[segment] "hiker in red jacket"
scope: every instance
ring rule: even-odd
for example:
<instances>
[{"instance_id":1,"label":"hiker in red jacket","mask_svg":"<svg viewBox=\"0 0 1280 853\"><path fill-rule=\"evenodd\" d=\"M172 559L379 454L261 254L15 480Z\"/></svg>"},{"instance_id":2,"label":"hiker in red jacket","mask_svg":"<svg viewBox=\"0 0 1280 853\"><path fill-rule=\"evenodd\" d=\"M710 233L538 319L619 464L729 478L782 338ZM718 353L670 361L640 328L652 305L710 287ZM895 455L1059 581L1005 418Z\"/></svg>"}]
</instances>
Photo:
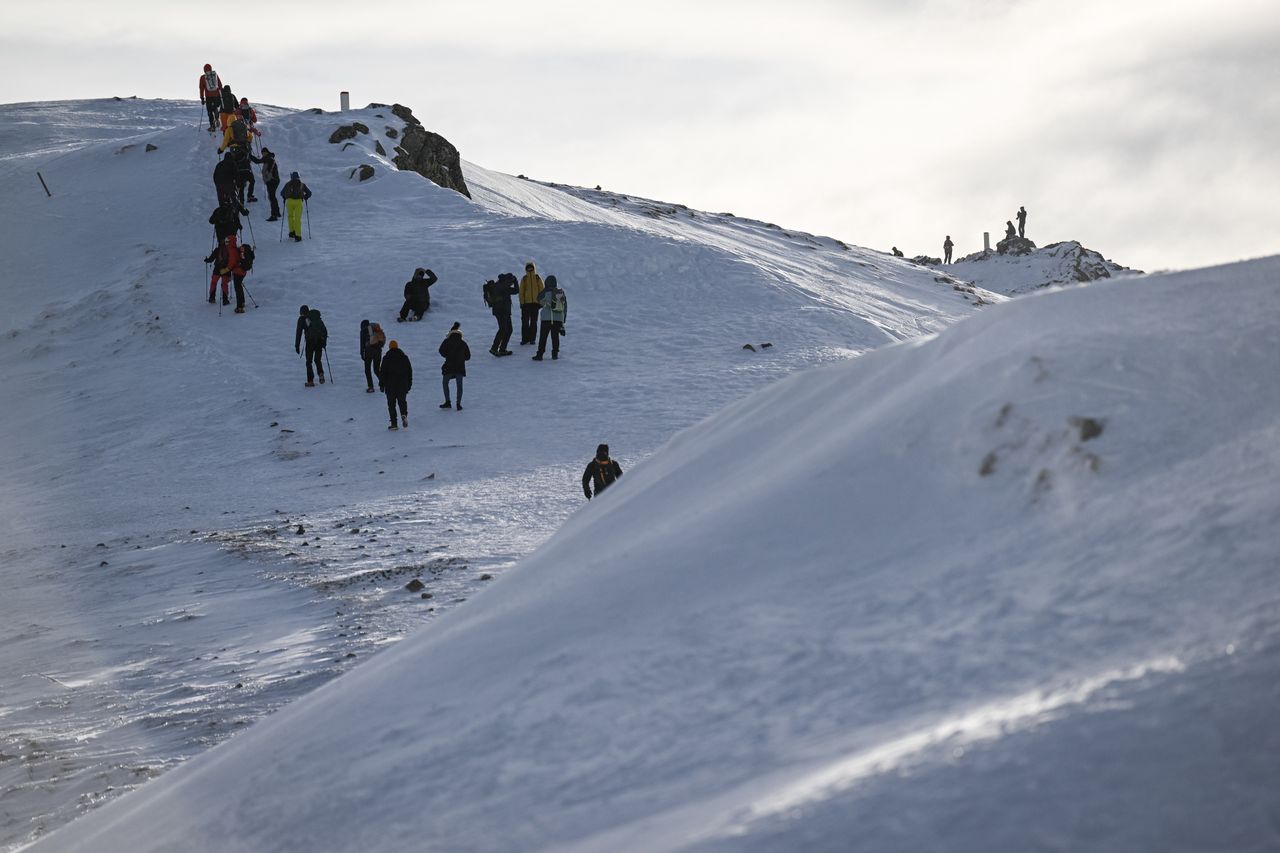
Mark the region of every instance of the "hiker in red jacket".
<instances>
[{"instance_id":1,"label":"hiker in red jacket","mask_svg":"<svg viewBox=\"0 0 1280 853\"><path fill-rule=\"evenodd\" d=\"M241 267L240 254L235 235L227 235L219 247L206 259L206 263L213 263L213 273L210 284L208 299L209 304L215 303L216 284L221 278L222 305L230 305L229 292L229 284L234 276L237 286L238 305L235 313L244 313L243 305L242 284L245 273Z\"/></svg>"},{"instance_id":2,"label":"hiker in red jacket","mask_svg":"<svg viewBox=\"0 0 1280 853\"><path fill-rule=\"evenodd\" d=\"M208 114L210 131L216 130L221 100L220 102L222 84L219 77L210 64L206 63L202 74L199 79L199 86L200 100L204 105Z\"/></svg>"}]
</instances>

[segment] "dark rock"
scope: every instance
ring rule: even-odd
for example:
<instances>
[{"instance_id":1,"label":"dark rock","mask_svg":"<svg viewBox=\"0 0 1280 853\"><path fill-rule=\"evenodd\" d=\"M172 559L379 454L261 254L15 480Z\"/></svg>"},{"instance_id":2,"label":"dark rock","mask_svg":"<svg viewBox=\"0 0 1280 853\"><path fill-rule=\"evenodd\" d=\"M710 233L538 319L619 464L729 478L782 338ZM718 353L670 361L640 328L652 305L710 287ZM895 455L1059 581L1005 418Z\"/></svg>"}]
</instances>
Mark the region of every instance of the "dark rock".
<instances>
[{"instance_id":1,"label":"dark rock","mask_svg":"<svg viewBox=\"0 0 1280 853\"><path fill-rule=\"evenodd\" d=\"M754 352L756 351L755 347L750 344L744 344L742 349L747 350Z\"/></svg>"},{"instance_id":2,"label":"dark rock","mask_svg":"<svg viewBox=\"0 0 1280 853\"><path fill-rule=\"evenodd\" d=\"M384 109L389 108L390 105L383 103L373 102L368 104L365 109Z\"/></svg>"},{"instance_id":3,"label":"dark rock","mask_svg":"<svg viewBox=\"0 0 1280 853\"><path fill-rule=\"evenodd\" d=\"M306 111L315 114L320 115L324 114L324 110L320 108L311 108Z\"/></svg>"},{"instance_id":4,"label":"dark rock","mask_svg":"<svg viewBox=\"0 0 1280 853\"><path fill-rule=\"evenodd\" d=\"M386 129L386 134L387 138L396 139L400 136L399 131L394 128L388 127Z\"/></svg>"},{"instance_id":5,"label":"dark rock","mask_svg":"<svg viewBox=\"0 0 1280 853\"><path fill-rule=\"evenodd\" d=\"M158 150L158 147L151 143L147 143L144 150L147 152Z\"/></svg>"},{"instance_id":6,"label":"dark rock","mask_svg":"<svg viewBox=\"0 0 1280 853\"><path fill-rule=\"evenodd\" d=\"M1104 427L1104 422L1093 418L1076 416L1069 419L1070 425L1078 430L1081 442L1086 442L1101 435Z\"/></svg>"},{"instance_id":7,"label":"dark rock","mask_svg":"<svg viewBox=\"0 0 1280 853\"><path fill-rule=\"evenodd\" d=\"M411 592L418 592L425 588L425 584L420 580L416 578L406 584L405 589Z\"/></svg>"},{"instance_id":8,"label":"dark rock","mask_svg":"<svg viewBox=\"0 0 1280 853\"><path fill-rule=\"evenodd\" d=\"M306 532L304 527L301 523L297 525L297 527L295 531L296 535L302 535Z\"/></svg>"},{"instance_id":9,"label":"dark rock","mask_svg":"<svg viewBox=\"0 0 1280 853\"><path fill-rule=\"evenodd\" d=\"M108 563L109 562L104 560L99 563L100 567L104 567L110 564Z\"/></svg>"},{"instance_id":10,"label":"dark rock","mask_svg":"<svg viewBox=\"0 0 1280 853\"><path fill-rule=\"evenodd\" d=\"M991 475L996 469L998 459L995 452L991 452L986 455L982 461L979 472L980 476L985 477Z\"/></svg>"},{"instance_id":11,"label":"dark rock","mask_svg":"<svg viewBox=\"0 0 1280 853\"><path fill-rule=\"evenodd\" d=\"M1036 244L1032 241L1022 237L1014 236L1000 240L997 244L997 253L1003 255L1026 255L1036 250Z\"/></svg>"},{"instance_id":12,"label":"dark rock","mask_svg":"<svg viewBox=\"0 0 1280 853\"><path fill-rule=\"evenodd\" d=\"M774 345L770 342L766 342L761 344L761 349L766 349L770 348Z\"/></svg>"},{"instance_id":13,"label":"dark rock","mask_svg":"<svg viewBox=\"0 0 1280 853\"><path fill-rule=\"evenodd\" d=\"M405 131L392 161L399 170L416 172L439 186L456 191L470 199L470 194L464 179L458 150L441 135L425 130L407 107L397 104L392 107L392 111L406 122Z\"/></svg>"},{"instance_id":14,"label":"dark rock","mask_svg":"<svg viewBox=\"0 0 1280 853\"><path fill-rule=\"evenodd\" d=\"M492 580L493 576L489 573L485 573L479 576L479 581L487 581Z\"/></svg>"},{"instance_id":15,"label":"dark rock","mask_svg":"<svg viewBox=\"0 0 1280 853\"><path fill-rule=\"evenodd\" d=\"M375 168L367 164L363 164L358 167L351 170L349 174L349 178L355 177L358 172L360 182L371 179L375 173Z\"/></svg>"},{"instance_id":16,"label":"dark rock","mask_svg":"<svg viewBox=\"0 0 1280 853\"><path fill-rule=\"evenodd\" d=\"M921 265L940 265L943 261L939 258L924 255L920 255L910 259L911 262Z\"/></svg>"},{"instance_id":17,"label":"dark rock","mask_svg":"<svg viewBox=\"0 0 1280 853\"><path fill-rule=\"evenodd\" d=\"M386 156L386 150L382 145L380 141L375 141L375 152L381 156Z\"/></svg>"},{"instance_id":18,"label":"dark rock","mask_svg":"<svg viewBox=\"0 0 1280 853\"><path fill-rule=\"evenodd\" d=\"M243 687L243 683L238 683L235 685L235 689L242 689Z\"/></svg>"},{"instance_id":19,"label":"dark rock","mask_svg":"<svg viewBox=\"0 0 1280 853\"><path fill-rule=\"evenodd\" d=\"M420 597L425 600L433 598L433 595L430 593L423 592Z\"/></svg>"}]
</instances>

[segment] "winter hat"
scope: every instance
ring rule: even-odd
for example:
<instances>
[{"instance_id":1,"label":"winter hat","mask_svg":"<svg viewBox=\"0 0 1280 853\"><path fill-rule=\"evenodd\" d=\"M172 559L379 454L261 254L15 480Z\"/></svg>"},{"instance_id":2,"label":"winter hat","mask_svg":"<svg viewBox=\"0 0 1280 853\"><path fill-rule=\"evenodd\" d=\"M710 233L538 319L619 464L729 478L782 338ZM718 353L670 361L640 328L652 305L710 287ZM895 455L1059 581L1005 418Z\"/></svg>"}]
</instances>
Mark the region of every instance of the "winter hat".
<instances>
[{"instance_id":1,"label":"winter hat","mask_svg":"<svg viewBox=\"0 0 1280 853\"><path fill-rule=\"evenodd\" d=\"M557 280L554 275L550 275L545 278L544 283L547 288L554 288L557 284Z\"/></svg>"},{"instance_id":2,"label":"winter hat","mask_svg":"<svg viewBox=\"0 0 1280 853\"><path fill-rule=\"evenodd\" d=\"M273 153L269 149L264 146L261 151L263 157L274 157Z\"/></svg>"},{"instance_id":3,"label":"winter hat","mask_svg":"<svg viewBox=\"0 0 1280 853\"><path fill-rule=\"evenodd\" d=\"M460 322L455 321L452 325L451 332L456 331L460 331Z\"/></svg>"},{"instance_id":4,"label":"winter hat","mask_svg":"<svg viewBox=\"0 0 1280 853\"><path fill-rule=\"evenodd\" d=\"M361 322L361 328L369 327L370 323L370 321L364 318Z\"/></svg>"},{"instance_id":5,"label":"winter hat","mask_svg":"<svg viewBox=\"0 0 1280 853\"><path fill-rule=\"evenodd\" d=\"M307 315L309 311L309 307L304 303L300 308L299 315L303 316Z\"/></svg>"},{"instance_id":6,"label":"winter hat","mask_svg":"<svg viewBox=\"0 0 1280 853\"><path fill-rule=\"evenodd\" d=\"M292 171L290 176L291 180L300 180L300 176L299 176L298 172L294 171L293 173Z\"/></svg>"},{"instance_id":7,"label":"winter hat","mask_svg":"<svg viewBox=\"0 0 1280 853\"><path fill-rule=\"evenodd\" d=\"M204 66L204 71L207 72L212 71L212 67L211 64L207 63Z\"/></svg>"},{"instance_id":8,"label":"winter hat","mask_svg":"<svg viewBox=\"0 0 1280 853\"><path fill-rule=\"evenodd\" d=\"M247 106L248 104L247 97L241 97L240 100L240 104L243 105Z\"/></svg>"},{"instance_id":9,"label":"winter hat","mask_svg":"<svg viewBox=\"0 0 1280 853\"><path fill-rule=\"evenodd\" d=\"M398 349L398 342L395 340L391 340L388 344L388 349Z\"/></svg>"},{"instance_id":10,"label":"winter hat","mask_svg":"<svg viewBox=\"0 0 1280 853\"><path fill-rule=\"evenodd\" d=\"M525 268L526 271L531 272L535 270L534 262L530 261L526 263Z\"/></svg>"},{"instance_id":11,"label":"winter hat","mask_svg":"<svg viewBox=\"0 0 1280 853\"><path fill-rule=\"evenodd\" d=\"M607 459L609 456L609 446L606 444L601 444L597 446L596 457L598 459Z\"/></svg>"}]
</instances>

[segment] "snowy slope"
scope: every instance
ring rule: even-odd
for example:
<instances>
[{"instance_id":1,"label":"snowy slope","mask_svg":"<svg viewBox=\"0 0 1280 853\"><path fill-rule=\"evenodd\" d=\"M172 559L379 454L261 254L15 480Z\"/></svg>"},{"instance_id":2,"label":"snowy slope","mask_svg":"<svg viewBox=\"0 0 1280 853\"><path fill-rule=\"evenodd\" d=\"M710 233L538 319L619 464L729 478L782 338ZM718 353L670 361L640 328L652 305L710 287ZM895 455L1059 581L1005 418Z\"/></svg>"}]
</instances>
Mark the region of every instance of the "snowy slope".
<instances>
[{"instance_id":1,"label":"snowy slope","mask_svg":"<svg viewBox=\"0 0 1280 853\"><path fill-rule=\"evenodd\" d=\"M548 537L583 502L576 481L597 443L607 440L627 470L685 428L788 373L942 329L995 298L874 252L746 220L589 191L552 187L465 166L475 202L390 167L373 145L401 124L389 111L365 110L338 116L260 107L266 141L286 174L297 168L315 193L308 210L313 241L283 244L259 201L251 221L259 259L246 285L259 307L237 316L204 303L215 147L193 102L126 100L0 106L0 243L3 247L0 407L0 581L13 590L0 611L0 847L37 836L206 748L468 599ZM570 315L562 360L492 359L485 353L495 325L479 295L482 282L533 259L569 292ZM356 342L362 318L381 322L415 362L411 429L388 434L383 398L364 393ZM304 390L302 365L291 349L297 306L305 302L322 309L331 333L332 385ZM460 320L472 347L464 412L439 412L438 343L453 320ZM403 283L418 264L440 274L427 322L395 325ZM347 147L327 143L331 130L356 118L373 130ZM428 583L425 599L402 589L415 576ZM363 184L349 176L362 163L377 169Z\"/></svg>"},{"instance_id":2,"label":"snowy slope","mask_svg":"<svg viewBox=\"0 0 1280 853\"><path fill-rule=\"evenodd\" d=\"M474 602L141 791L72 824L36 849L129 850L1132 850L1275 849L1280 746L1274 715L1280 605L1276 529L1280 516L1280 387L1275 382L1275 342L1280 336L1280 259L1071 289L1009 302L926 339L791 376L679 434Z\"/></svg>"}]
</instances>

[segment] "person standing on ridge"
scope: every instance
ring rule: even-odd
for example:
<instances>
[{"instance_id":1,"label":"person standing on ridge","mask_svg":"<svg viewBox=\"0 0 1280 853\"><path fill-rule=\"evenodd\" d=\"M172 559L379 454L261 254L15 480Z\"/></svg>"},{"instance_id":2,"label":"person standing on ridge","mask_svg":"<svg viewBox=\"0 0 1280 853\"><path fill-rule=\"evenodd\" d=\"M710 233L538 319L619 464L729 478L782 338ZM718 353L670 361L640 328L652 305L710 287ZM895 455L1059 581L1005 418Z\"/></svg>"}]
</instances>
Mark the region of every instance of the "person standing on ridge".
<instances>
[{"instance_id":1,"label":"person standing on ridge","mask_svg":"<svg viewBox=\"0 0 1280 853\"><path fill-rule=\"evenodd\" d=\"M507 347L513 331L511 316L511 296L519 294L519 285L514 275L510 273L503 273L494 281L487 282L485 286L485 299L497 321L499 327L488 352L495 356L505 356L513 354Z\"/></svg>"},{"instance_id":2,"label":"person standing on ridge","mask_svg":"<svg viewBox=\"0 0 1280 853\"><path fill-rule=\"evenodd\" d=\"M1025 229L1027 214L1025 207L1021 205L1016 216L1018 223L1018 236L1024 238L1025 238Z\"/></svg>"},{"instance_id":3,"label":"person standing on ridge","mask_svg":"<svg viewBox=\"0 0 1280 853\"><path fill-rule=\"evenodd\" d=\"M314 387L317 374L321 385L325 382L322 358L327 342L327 330L318 310L301 305L295 333L295 352L301 352L300 345L304 338L306 349L305 356L307 376L305 387Z\"/></svg>"},{"instance_id":4,"label":"person standing on ridge","mask_svg":"<svg viewBox=\"0 0 1280 853\"><path fill-rule=\"evenodd\" d=\"M596 456L587 466L582 478L582 484L586 498L590 501L593 497L592 486L596 497L610 485L622 476L623 472L619 464L610 458L608 444L600 444L597 449Z\"/></svg>"},{"instance_id":5,"label":"person standing on ridge","mask_svg":"<svg viewBox=\"0 0 1280 853\"><path fill-rule=\"evenodd\" d=\"M430 304L429 288L439 280L432 270L420 267L416 269L410 281L406 282L403 292L404 301L397 318L397 322L405 322L411 310L414 314L413 321L420 321L425 313L429 310Z\"/></svg>"},{"instance_id":6,"label":"person standing on ridge","mask_svg":"<svg viewBox=\"0 0 1280 853\"><path fill-rule=\"evenodd\" d=\"M536 272L534 263L530 260L525 267L525 274L520 282L519 290L521 313L521 345L532 344L536 343L538 328L538 315L540 308L538 297L544 286L543 280Z\"/></svg>"},{"instance_id":7,"label":"person standing on ridge","mask_svg":"<svg viewBox=\"0 0 1280 853\"><path fill-rule=\"evenodd\" d=\"M296 241L301 242L302 220L304 204L313 194L301 180L297 171L291 173L290 181L281 189L281 196L285 201L289 231L289 236Z\"/></svg>"},{"instance_id":8,"label":"person standing on ridge","mask_svg":"<svg viewBox=\"0 0 1280 853\"><path fill-rule=\"evenodd\" d=\"M220 127L225 131L235 116L238 107L238 103L229 85L224 85L221 90L219 97L220 119L221 123Z\"/></svg>"},{"instance_id":9,"label":"person standing on ridge","mask_svg":"<svg viewBox=\"0 0 1280 853\"><path fill-rule=\"evenodd\" d=\"M559 287L555 275L549 275L545 281L545 287L538 297L541 308L541 325L537 352L532 360L543 360L548 336L552 338L552 360L558 359L560 338L564 333L564 323L567 318L567 297L563 289Z\"/></svg>"},{"instance_id":10,"label":"person standing on ridge","mask_svg":"<svg viewBox=\"0 0 1280 853\"><path fill-rule=\"evenodd\" d=\"M469 360L471 355L468 345L463 338L459 322L454 322L450 331L440 346L438 352L445 360L442 366L444 401L439 407L443 409L453 408L450 398L449 383L451 379L456 381L457 410L462 411L463 380L466 373L465 362Z\"/></svg>"},{"instance_id":11,"label":"person standing on ridge","mask_svg":"<svg viewBox=\"0 0 1280 853\"><path fill-rule=\"evenodd\" d=\"M383 347L385 343L385 336L380 326L376 323L372 324L366 319L361 322L360 339L360 350L367 382L367 393L374 393L374 378L378 378L378 390L382 390L383 384L381 378L381 356Z\"/></svg>"},{"instance_id":12,"label":"person standing on ridge","mask_svg":"<svg viewBox=\"0 0 1280 853\"><path fill-rule=\"evenodd\" d=\"M949 265L952 261L953 243L949 235L946 235L943 246L944 252L944 263Z\"/></svg>"},{"instance_id":13,"label":"person standing on ridge","mask_svg":"<svg viewBox=\"0 0 1280 853\"><path fill-rule=\"evenodd\" d=\"M217 130L217 117L221 100L221 89L222 85L219 77L210 64L206 63L199 81L200 99L206 110L209 124L208 130L212 132Z\"/></svg>"},{"instance_id":14,"label":"person standing on ridge","mask_svg":"<svg viewBox=\"0 0 1280 853\"><path fill-rule=\"evenodd\" d=\"M397 407L404 426L408 427L407 406L407 397L412 385L412 366L407 356L399 347L397 341L393 340L388 343L388 350L382 361L382 372L381 377L386 397L390 423L388 429L397 430Z\"/></svg>"},{"instance_id":15,"label":"person standing on ridge","mask_svg":"<svg viewBox=\"0 0 1280 853\"><path fill-rule=\"evenodd\" d=\"M276 195L280 180L278 167L273 153L264 146L262 150L261 161L261 175L268 194L271 207L271 215L265 220L269 222L279 220L280 216L279 204Z\"/></svg>"}]
</instances>

